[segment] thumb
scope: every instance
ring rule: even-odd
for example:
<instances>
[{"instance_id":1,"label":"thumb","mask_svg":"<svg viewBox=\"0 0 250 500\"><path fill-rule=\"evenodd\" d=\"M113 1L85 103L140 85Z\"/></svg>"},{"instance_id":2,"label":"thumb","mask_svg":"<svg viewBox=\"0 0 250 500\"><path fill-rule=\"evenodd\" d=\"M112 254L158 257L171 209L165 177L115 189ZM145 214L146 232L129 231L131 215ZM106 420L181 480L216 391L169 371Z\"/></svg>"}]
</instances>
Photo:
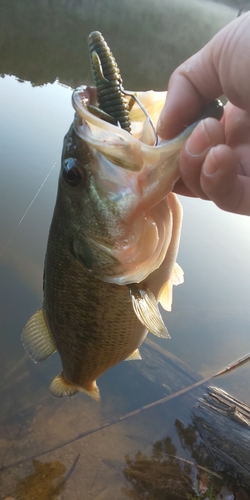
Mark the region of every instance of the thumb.
<instances>
[{"instance_id":1,"label":"thumb","mask_svg":"<svg viewBox=\"0 0 250 500\"><path fill-rule=\"evenodd\" d=\"M221 144L212 148L211 148L206 157L201 170L200 183L202 189L206 196L220 208L227 211L245 215L250 215L250 178L240 174L240 169L238 161L234 152L228 145Z\"/></svg>"}]
</instances>

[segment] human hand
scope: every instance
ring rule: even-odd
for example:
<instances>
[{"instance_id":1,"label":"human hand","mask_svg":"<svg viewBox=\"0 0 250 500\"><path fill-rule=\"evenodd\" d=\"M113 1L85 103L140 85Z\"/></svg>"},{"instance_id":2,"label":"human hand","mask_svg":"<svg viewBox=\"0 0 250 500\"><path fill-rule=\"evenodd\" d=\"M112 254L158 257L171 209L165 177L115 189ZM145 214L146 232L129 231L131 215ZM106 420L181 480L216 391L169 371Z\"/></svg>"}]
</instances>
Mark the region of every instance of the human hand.
<instances>
[{"instance_id":1,"label":"human hand","mask_svg":"<svg viewBox=\"0 0 250 500\"><path fill-rule=\"evenodd\" d=\"M237 213L250 215L250 37L250 13L246 13L232 22L224 28L201 50L176 69L170 79L167 99L158 124L158 133L162 138L171 139L182 131L184 127L196 120L206 104L225 93L229 101L225 107L224 115L220 123L211 117L201 121L183 147L179 157L180 179L175 186L174 191L188 196L196 196L214 201L221 209Z\"/></svg>"}]
</instances>

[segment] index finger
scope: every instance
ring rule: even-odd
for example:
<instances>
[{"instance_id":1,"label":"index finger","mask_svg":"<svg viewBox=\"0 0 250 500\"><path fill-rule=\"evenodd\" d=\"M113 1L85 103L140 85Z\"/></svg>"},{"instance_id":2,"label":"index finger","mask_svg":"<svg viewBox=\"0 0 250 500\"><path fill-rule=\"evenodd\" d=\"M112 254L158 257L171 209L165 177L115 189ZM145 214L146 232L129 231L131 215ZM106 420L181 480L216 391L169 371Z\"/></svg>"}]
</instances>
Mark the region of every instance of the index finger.
<instances>
[{"instance_id":1,"label":"index finger","mask_svg":"<svg viewBox=\"0 0 250 500\"><path fill-rule=\"evenodd\" d=\"M160 136L165 139L171 139L181 132L184 128L192 123L201 115L204 108L210 101L220 96L223 92L218 75L215 70L210 49L207 45L204 49L197 53L176 69L170 78L166 102L160 116L158 124L158 132Z\"/></svg>"}]
</instances>

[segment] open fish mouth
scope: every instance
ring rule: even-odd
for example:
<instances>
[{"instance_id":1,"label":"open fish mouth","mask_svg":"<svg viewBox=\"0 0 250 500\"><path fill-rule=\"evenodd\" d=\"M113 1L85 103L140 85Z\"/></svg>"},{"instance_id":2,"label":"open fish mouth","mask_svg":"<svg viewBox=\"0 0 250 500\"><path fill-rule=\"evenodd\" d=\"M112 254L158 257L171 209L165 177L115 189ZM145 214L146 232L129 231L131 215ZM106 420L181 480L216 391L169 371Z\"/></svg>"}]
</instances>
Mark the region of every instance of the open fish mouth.
<instances>
[{"instance_id":1,"label":"open fish mouth","mask_svg":"<svg viewBox=\"0 0 250 500\"><path fill-rule=\"evenodd\" d=\"M82 86L73 91L72 102L78 117L75 123L75 130L82 139L93 148L99 151L109 160L115 164L130 171L135 172L156 167L159 161L162 165L168 159L168 169L164 172L164 176L174 183L178 177L178 171L175 160L183 143L195 127L197 123L188 128L174 140L169 141L163 140L157 136L156 129L158 119L166 98L167 92L143 91L125 91L119 69L114 57L102 35L98 32L92 32L88 38L90 56L95 87ZM220 101L215 101L208 106L208 115L220 119L223 113L223 107ZM170 154L172 160L170 165L169 159Z\"/></svg>"},{"instance_id":2,"label":"open fish mouth","mask_svg":"<svg viewBox=\"0 0 250 500\"><path fill-rule=\"evenodd\" d=\"M72 101L75 112L74 129L77 135L88 147L92 160L89 165L95 186L95 197L99 196L100 220L105 220L106 236L95 234L91 228L85 232L88 255L92 255L89 269L96 277L105 281L122 285L140 282L160 266L165 256L172 234L172 216L168 201L168 196L179 177L178 157L183 144L197 124L193 124L171 141L162 140L156 133L157 122L166 98L166 92L144 91L129 92L124 90L118 67L105 41L99 32L93 32L89 38L90 54L93 73L96 87L82 85L73 92ZM215 101L210 107L208 115L220 118L224 107Z\"/></svg>"},{"instance_id":3,"label":"open fish mouth","mask_svg":"<svg viewBox=\"0 0 250 500\"><path fill-rule=\"evenodd\" d=\"M155 147L155 135L152 125L137 101L129 111L130 132L103 119L89 110L98 106L98 97L96 88L83 86L75 90L73 94L73 105L76 111L74 126L77 134L88 146L96 160L92 165L92 173L94 177L97 191L111 203L114 208L117 219L117 230L111 235L110 244L108 245L92 234L87 240L92 249L92 254L109 254L113 260L112 269L104 277L103 268L98 272L97 267L91 269L95 276L103 280L121 285L140 282L160 266L164 258L171 238L172 224L172 218L166 197L171 190L179 175L177 160L181 145L176 141L160 141ZM166 92L159 92L149 91L136 93L137 97L150 116L155 127L166 97ZM126 100L129 107L131 98L127 96Z\"/></svg>"},{"instance_id":4,"label":"open fish mouth","mask_svg":"<svg viewBox=\"0 0 250 500\"><path fill-rule=\"evenodd\" d=\"M119 122L115 125L103 120L101 116L94 115L92 110L97 109L98 103L97 91L95 87L89 87L84 85L74 90L72 98L72 102L77 114L75 121L75 131L86 143L116 165L126 169L132 172L140 172L145 168L148 170L156 166L157 161L163 163L168 160L171 154L173 159L179 152L182 144L194 128L196 124L190 127L176 139L169 141L158 139L158 144L155 146L155 135L152 122L155 128L166 98L167 92L144 91L132 92L130 94L135 96L142 106L135 102L129 112L129 116L131 127L131 132L121 128ZM168 164L168 172L165 172L173 184L178 176L178 170L172 161L172 170ZM130 95L125 98L129 107L131 101L131 97ZM146 116L142 107L145 109L151 120Z\"/></svg>"}]
</instances>

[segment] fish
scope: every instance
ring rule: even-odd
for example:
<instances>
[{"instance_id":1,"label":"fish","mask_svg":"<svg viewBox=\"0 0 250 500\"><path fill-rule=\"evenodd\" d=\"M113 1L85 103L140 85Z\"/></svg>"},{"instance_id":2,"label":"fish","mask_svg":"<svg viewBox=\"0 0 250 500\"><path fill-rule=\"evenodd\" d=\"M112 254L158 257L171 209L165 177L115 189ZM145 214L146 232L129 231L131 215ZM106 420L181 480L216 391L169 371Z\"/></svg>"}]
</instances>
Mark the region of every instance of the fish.
<instances>
[{"instance_id":1,"label":"fish","mask_svg":"<svg viewBox=\"0 0 250 500\"><path fill-rule=\"evenodd\" d=\"M166 92L144 91L124 93L119 76L114 85L117 92L122 94L118 107L119 114L125 112L126 118L122 127L122 116L118 120L115 111L99 108L100 92L109 82L100 53L94 46L92 57L98 80L97 86L82 85L73 91L72 102L75 112L74 119L64 139L56 202L49 232L44 269L44 293L42 306L28 321L22 333L22 343L34 362L41 362L58 350L62 364L62 372L50 383L50 391L55 397L70 396L82 391L98 402L100 393L96 380L106 371L124 360L141 360L139 349L149 332L161 338L170 338L169 333L161 315L159 304L167 311L171 310L173 285L183 284L183 271L176 261L181 233L182 217L182 207L172 188L179 177L178 157L183 144L196 125L191 126L173 140L167 141L155 137L155 127L166 97ZM114 56L108 52L109 59Z\"/></svg>"}]
</instances>

